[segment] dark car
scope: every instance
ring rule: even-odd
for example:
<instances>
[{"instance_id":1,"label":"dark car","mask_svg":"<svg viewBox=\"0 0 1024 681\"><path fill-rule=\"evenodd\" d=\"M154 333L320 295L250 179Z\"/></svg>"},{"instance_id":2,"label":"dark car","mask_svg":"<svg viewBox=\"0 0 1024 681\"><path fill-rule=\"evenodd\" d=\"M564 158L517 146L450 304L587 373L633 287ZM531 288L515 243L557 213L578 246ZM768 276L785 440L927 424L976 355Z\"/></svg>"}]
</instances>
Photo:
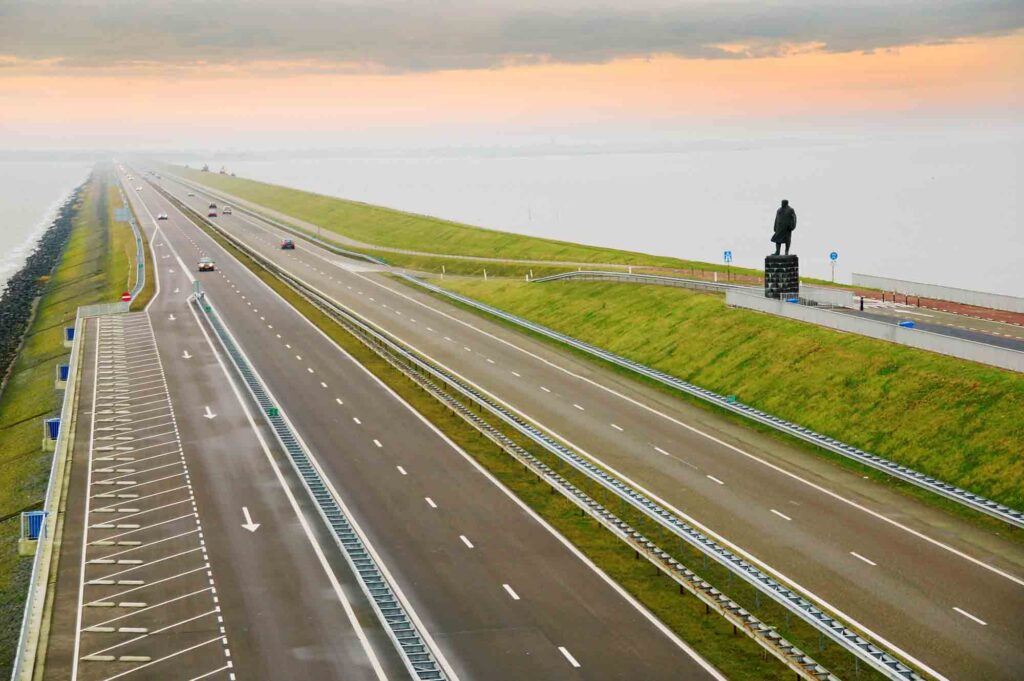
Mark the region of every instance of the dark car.
<instances>
[{"instance_id":1,"label":"dark car","mask_svg":"<svg viewBox=\"0 0 1024 681\"><path fill-rule=\"evenodd\" d=\"M281 250L295 250L295 245L293 239L284 239L281 244Z\"/></svg>"}]
</instances>

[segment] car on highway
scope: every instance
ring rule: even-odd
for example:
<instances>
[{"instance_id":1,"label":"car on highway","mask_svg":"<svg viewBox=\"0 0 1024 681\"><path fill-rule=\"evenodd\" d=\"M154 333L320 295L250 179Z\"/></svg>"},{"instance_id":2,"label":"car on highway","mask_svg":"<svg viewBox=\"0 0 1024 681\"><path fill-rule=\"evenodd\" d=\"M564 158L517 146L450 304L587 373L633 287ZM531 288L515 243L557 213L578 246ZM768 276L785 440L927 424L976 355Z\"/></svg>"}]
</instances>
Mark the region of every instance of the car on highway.
<instances>
[{"instance_id":1,"label":"car on highway","mask_svg":"<svg viewBox=\"0 0 1024 681\"><path fill-rule=\"evenodd\" d=\"M284 239L281 243L280 249L285 250L295 250L295 245L293 239Z\"/></svg>"},{"instance_id":2,"label":"car on highway","mask_svg":"<svg viewBox=\"0 0 1024 681\"><path fill-rule=\"evenodd\" d=\"M186 194L190 197L194 197L195 196L194 192L188 192L188 194Z\"/></svg>"},{"instance_id":3,"label":"car on highway","mask_svg":"<svg viewBox=\"0 0 1024 681\"><path fill-rule=\"evenodd\" d=\"M208 212L207 216L210 217L216 217L218 216L217 211L216 209L209 209Z\"/></svg>"},{"instance_id":4,"label":"car on highway","mask_svg":"<svg viewBox=\"0 0 1024 681\"><path fill-rule=\"evenodd\" d=\"M142 191L143 187L141 186L137 186L136 189L138 191Z\"/></svg>"},{"instance_id":5,"label":"car on highway","mask_svg":"<svg viewBox=\"0 0 1024 681\"><path fill-rule=\"evenodd\" d=\"M222 214L232 214L232 209L231 207L226 205L222 210Z\"/></svg>"},{"instance_id":6,"label":"car on highway","mask_svg":"<svg viewBox=\"0 0 1024 681\"><path fill-rule=\"evenodd\" d=\"M169 215L165 213L161 213L157 215L157 220L167 220Z\"/></svg>"},{"instance_id":7,"label":"car on highway","mask_svg":"<svg viewBox=\"0 0 1024 681\"><path fill-rule=\"evenodd\" d=\"M215 263L211 258L207 257L203 257L199 259L197 268L199 272L210 272L215 271Z\"/></svg>"}]
</instances>

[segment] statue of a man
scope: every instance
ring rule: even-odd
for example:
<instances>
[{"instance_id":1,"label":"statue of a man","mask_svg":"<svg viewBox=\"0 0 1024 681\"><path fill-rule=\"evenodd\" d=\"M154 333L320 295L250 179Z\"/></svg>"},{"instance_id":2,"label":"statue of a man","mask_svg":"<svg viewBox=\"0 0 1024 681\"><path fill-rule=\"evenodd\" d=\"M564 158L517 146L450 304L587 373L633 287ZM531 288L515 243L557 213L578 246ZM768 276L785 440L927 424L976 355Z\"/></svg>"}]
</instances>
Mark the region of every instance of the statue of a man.
<instances>
[{"instance_id":1,"label":"statue of a man","mask_svg":"<svg viewBox=\"0 0 1024 681\"><path fill-rule=\"evenodd\" d=\"M785 254L788 255L791 242L791 234L796 228L797 219L796 214L793 208L789 206L788 200L782 200L780 208L777 211L774 226L774 233L771 239L776 245L775 255L779 255L781 247L785 243Z\"/></svg>"}]
</instances>

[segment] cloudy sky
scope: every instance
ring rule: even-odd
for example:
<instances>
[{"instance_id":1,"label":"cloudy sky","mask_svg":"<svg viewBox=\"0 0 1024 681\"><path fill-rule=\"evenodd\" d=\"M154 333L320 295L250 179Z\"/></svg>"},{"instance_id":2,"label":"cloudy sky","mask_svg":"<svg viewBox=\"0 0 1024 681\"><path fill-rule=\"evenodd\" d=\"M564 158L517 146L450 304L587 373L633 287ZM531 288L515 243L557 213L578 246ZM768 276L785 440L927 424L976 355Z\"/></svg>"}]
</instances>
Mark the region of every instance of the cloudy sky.
<instances>
[{"instance_id":1,"label":"cloudy sky","mask_svg":"<svg viewBox=\"0 0 1024 681\"><path fill-rule=\"evenodd\" d=\"M498 135L503 131L668 129L725 121L752 124L895 117L954 118L1020 117L1024 105L1024 0L903 0L843 2L828 0L605 0L404 0L342 1L0 0L0 148L114 145L164 147L184 145L297 146L390 136Z\"/></svg>"}]
</instances>

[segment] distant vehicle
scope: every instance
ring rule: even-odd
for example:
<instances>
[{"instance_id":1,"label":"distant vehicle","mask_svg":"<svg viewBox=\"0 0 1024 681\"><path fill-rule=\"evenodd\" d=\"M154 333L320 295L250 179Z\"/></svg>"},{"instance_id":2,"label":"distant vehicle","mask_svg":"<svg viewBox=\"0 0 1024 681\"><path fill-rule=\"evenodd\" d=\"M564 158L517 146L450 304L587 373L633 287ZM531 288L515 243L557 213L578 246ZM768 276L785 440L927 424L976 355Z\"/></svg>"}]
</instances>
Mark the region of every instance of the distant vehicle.
<instances>
[{"instance_id":1,"label":"distant vehicle","mask_svg":"<svg viewBox=\"0 0 1024 681\"><path fill-rule=\"evenodd\" d=\"M211 202L208 207L209 209L214 210L217 208L217 204Z\"/></svg>"},{"instance_id":2,"label":"distant vehicle","mask_svg":"<svg viewBox=\"0 0 1024 681\"><path fill-rule=\"evenodd\" d=\"M158 220L167 220L169 216L165 213L159 213L157 217Z\"/></svg>"},{"instance_id":3,"label":"distant vehicle","mask_svg":"<svg viewBox=\"0 0 1024 681\"><path fill-rule=\"evenodd\" d=\"M281 243L280 249L285 250L295 250L295 245L293 239L284 239Z\"/></svg>"},{"instance_id":4,"label":"distant vehicle","mask_svg":"<svg viewBox=\"0 0 1024 681\"><path fill-rule=\"evenodd\" d=\"M222 210L223 215L224 214L232 214L232 208L229 206L225 206Z\"/></svg>"},{"instance_id":5,"label":"distant vehicle","mask_svg":"<svg viewBox=\"0 0 1024 681\"><path fill-rule=\"evenodd\" d=\"M188 196L190 197L194 197L195 196L194 192L188 192Z\"/></svg>"},{"instance_id":6,"label":"distant vehicle","mask_svg":"<svg viewBox=\"0 0 1024 681\"><path fill-rule=\"evenodd\" d=\"M217 217L218 215L216 209L210 209L207 216L213 218Z\"/></svg>"},{"instance_id":7,"label":"distant vehicle","mask_svg":"<svg viewBox=\"0 0 1024 681\"><path fill-rule=\"evenodd\" d=\"M215 263L211 258L207 257L199 258L198 265L198 271L200 272L215 271Z\"/></svg>"},{"instance_id":8,"label":"distant vehicle","mask_svg":"<svg viewBox=\"0 0 1024 681\"><path fill-rule=\"evenodd\" d=\"M138 191L142 191L143 187L141 186L137 186L136 189Z\"/></svg>"}]
</instances>

